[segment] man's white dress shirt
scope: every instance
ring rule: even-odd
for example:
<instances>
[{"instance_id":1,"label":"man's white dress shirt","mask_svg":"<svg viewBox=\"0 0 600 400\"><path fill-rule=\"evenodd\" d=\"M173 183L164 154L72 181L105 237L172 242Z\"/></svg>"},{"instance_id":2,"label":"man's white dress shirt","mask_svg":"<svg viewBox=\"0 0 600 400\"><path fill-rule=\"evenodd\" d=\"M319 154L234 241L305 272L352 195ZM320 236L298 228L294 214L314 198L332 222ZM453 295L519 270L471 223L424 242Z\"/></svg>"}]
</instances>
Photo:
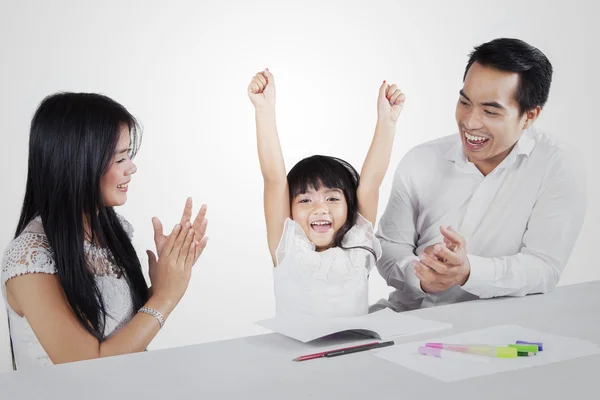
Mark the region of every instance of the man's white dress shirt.
<instances>
[{"instance_id":1,"label":"man's white dress shirt","mask_svg":"<svg viewBox=\"0 0 600 400\"><path fill-rule=\"evenodd\" d=\"M544 134L530 130L525 131L509 155L486 177L465 156L459 134L455 134L420 145L409 151L398 165L389 202L379 223L377 234L383 249L383 255L377 264L380 274L395 291L391 293L388 300L378 302L397 311L497 296L522 296L533 293L545 293L556 287L582 226L586 205L585 171L581 158L569 147ZM430 245L444 241L439 230L440 225L450 225L466 239L468 257L471 268L469 279L463 287L457 286L436 295L424 293L410 263Z\"/></svg>"}]
</instances>

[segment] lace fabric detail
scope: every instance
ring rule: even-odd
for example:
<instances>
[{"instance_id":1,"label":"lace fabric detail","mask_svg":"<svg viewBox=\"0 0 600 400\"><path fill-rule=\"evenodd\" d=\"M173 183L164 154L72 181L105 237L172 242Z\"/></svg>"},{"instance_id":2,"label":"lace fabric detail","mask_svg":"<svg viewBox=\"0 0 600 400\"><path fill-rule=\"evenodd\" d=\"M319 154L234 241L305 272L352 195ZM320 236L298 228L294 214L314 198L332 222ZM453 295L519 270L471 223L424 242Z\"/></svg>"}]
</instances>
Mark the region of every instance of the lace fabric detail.
<instances>
[{"instance_id":1,"label":"lace fabric detail","mask_svg":"<svg viewBox=\"0 0 600 400\"><path fill-rule=\"evenodd\" d=\"M20 275L35 273L57 274L54 256L43 230L40 217L33 220L18 237L9 244L4 254L1 272L2 294L7 305L16 362L19 369L53 364L36 337L25 317L21 317L12 310L8 304L6 293L6 282L10 279ZM103 335L106 340L132 319L134 312L129 285L126 279L121 279L122 275L120 269L111 261L112 257L106 249L102 249L86 241L84 245L84 252L88 265L95 277L107 314ZM123 218L119 216L125 230L130 239L133 233L131 225Z\"/></svg>"},{"instance_id":2,"label":"lace fabric detail","mask_svg":"<svg viewBox=\"0 0 600 400\"><path fill-rule=\"evenodd\" d=\"M88 241L84 241L84 252L88 266L95 276L111 276L120 279L122 276L122 269L115 263L112 255L108 249L100 247ZM134 230L132 225L124 218L120 214L116 214L118 219L130 240L132 239Z\"/></svg>"},{"instance_id":3,"label":"lace fabric detail","mask_svg":"<svg viewBox=\"0 0 600 400\"><path fill-rule=\"evenodd\" d=\"M135 312L131 298L131 294L129 285L126 279L119 279L112 276L97 276L95 280L102 296L107 314L104 332L104 338L107 339L129 322L133 317Z\"/></svg>"},{"instance_id":4,"label":"lace fabric detail","mask_svg":"<svg viewBox=\"0 0 600 400\"><path fill-rule=\"evenodd\" d=\"M57 272L54 264L54 258L47 239L45 235L32 230L24 232L9 244L4 255L4 260L2 264L2 282L3 286L7 280L16 276L28 273L41 273L54 274Z\"/></svg>"},{"instance_id":5,"label":"lace fabric detail","mask_svg":"<svg viewBox=\"0 0 600 400\"><path fill-rule=\"evenodd\" d=\"M126 233L130 240L133 238L134 230L133 226L123 217L119 214L117 213L116 215L118 219Z\"/></svg>"},{"instance_id":6,"label":"lace fabric detail","mask_svg":"<svg viewBox=\"0 0 600 400\"><path fill-rule=\"evenodd\" d=\"M12 241L6 249L2 266L2 272L3 282L15 276L27 273L41 273L56 274L53 255L42 225L41 218L37 217L23 230L21 235ZM113 261L112 255L108 249L101 248L85 240L84 245L84 254L89 267L94 276L110 276L121 279L122 271ZM134 231L132 225L120 215L116 214L130 240Z\"/></svg>"},{"instance_id":7,"label":"lace fabric detail","mask_svg":"<svg viewBox=\"0 0 600 400\"><path fill-rule=\"evenodd\" d=\"M84 244L84 254L86 258L87 265L95 276L111 276L120 279L122 276L122 270L113 261L112 254L107 249L101 248L93 244L86 241Z\"/></svg>"}]
</instances>

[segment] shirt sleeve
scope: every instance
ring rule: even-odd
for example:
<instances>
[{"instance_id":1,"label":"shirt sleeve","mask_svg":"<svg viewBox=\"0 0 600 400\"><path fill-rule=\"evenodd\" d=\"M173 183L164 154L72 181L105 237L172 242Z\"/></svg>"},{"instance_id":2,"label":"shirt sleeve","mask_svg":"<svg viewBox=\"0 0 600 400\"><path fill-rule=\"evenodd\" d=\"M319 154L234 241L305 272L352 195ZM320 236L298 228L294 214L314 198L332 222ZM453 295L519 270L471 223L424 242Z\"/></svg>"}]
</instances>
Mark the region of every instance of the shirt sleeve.
<instances>
[{"instance_id":1,"label":"shirt sleeve","mask_svg":"<svg viewBox=\"0 0 600 400\"><path fill-rule=\"evenodd\" d=\"M380 241L383 253L377 264L378 271L387 283L400 291L399 295L404 298L401 302L406 303L413 303L417 300L429 296L421 288L420 281L413 271L412 261L419 259L415 254L416 244L418 236L416 226L416 222L418 214L418 204L415 198L411 179L409 174L411 169L411 151L402 160L396 169L390 198L380 222L376 236Z\"/></svg>"},{"instance_id":2,"label":"shirt sleeve","mask_svg":"<svg viewBox=\"0 0 600 400\"><path fill-rule=\"evenodd\" d=\"M535 293L545 293L553 289L557 285L571 253L582 226L586 208L586 196L585 169L578 155L558 149L549 163L535 204L522 240L522 247L518 254L501 257L489 258L472 255L468 255L471 268L470 276L463 289L482 298L488 298L502 296L522 296Z\"/></svg>"},{"instance_id":3,"label":"shirt sleeve","mask_svg":"<svg viewBox=\"0 0 600 400\"><path fill-rule=\"evenodd\" d=\"M1 288L4 299L6 302L6 282L11 279L17 276L34 273L56 274L57 272L53 255L51 251L45 235L36 233L23 233L10 243L6 249L2 260L1 271Z\"/></svg>"}]
</instances>

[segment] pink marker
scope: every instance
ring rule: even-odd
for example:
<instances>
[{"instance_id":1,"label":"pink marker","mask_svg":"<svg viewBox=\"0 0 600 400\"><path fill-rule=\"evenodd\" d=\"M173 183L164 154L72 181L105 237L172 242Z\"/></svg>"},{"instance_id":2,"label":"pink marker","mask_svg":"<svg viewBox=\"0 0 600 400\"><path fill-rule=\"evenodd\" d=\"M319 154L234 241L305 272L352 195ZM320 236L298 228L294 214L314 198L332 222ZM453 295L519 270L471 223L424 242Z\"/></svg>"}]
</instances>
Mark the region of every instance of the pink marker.
<instances>
[{"instance_id":1,"label":"pink marker","mask_svg":"<svg viewBox=\"0 0 600 400\"><path fill-rule=\"evenodd\" d=\"M472 361L482 363L487 363L491 362L491 358L483 357L466 353L452 351L439 348L434 348L430 347L420 346L418 350L419 354L424 355L432 356L437 358L448 359L455 359L459 360Z\"/></svg>"}]
</instances>

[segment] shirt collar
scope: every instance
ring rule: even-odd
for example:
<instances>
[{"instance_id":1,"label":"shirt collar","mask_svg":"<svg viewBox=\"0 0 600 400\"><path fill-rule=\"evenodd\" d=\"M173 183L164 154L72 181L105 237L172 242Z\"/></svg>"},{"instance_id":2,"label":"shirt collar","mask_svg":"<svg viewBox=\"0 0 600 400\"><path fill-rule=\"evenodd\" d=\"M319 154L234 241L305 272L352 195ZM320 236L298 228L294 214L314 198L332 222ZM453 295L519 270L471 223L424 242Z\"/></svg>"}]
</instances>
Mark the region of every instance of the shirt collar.
<instances>
[{"instance_id":1,"label":"shirt collar","mask_svg":"<svg viewBox=\"0 0 600 400\"><path fill-rule=\"evenodd\" d=\"M513 163L519 155L529 156L534 147L536 142L530 129L527 129L522 135L511 152L506 158L497 168L504 168ZM464 154L462 141L459 135L457 135L457 142L442 156L446 160L455 162L457 166L461 166L470 164L465 154Z\"/></svg>"}]
</instances>

